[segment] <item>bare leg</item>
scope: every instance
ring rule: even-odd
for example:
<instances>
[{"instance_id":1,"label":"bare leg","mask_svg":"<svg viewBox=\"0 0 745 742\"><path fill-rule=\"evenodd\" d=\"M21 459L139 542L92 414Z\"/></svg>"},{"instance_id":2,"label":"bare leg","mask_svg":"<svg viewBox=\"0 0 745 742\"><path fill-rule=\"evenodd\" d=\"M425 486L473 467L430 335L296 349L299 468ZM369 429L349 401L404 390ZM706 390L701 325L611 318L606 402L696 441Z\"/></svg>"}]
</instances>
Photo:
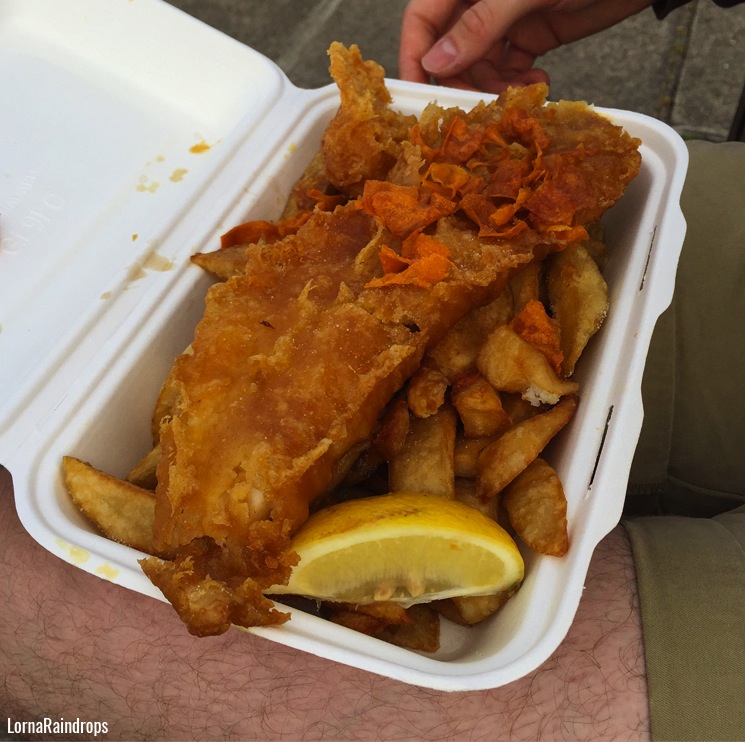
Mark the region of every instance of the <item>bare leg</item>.
<instances>
[{"instance_id":1,"label":"bare leg","mask_svg":"<svg viewBox=\"0 0 745 742\"><path fill-rule=\"evenodd\" d=\"M562 645L544 665L521 680L496 690L468 693L446 693L422 689L337 664L236 631L198 640L187 633L170 605L125 590L64 563L37 545L25 532L16 516L8 473L0 469L0 679L0 712L12 722L37 720L45 716L108 722L107 739L242 739L287 740L321 739L430 740L649 740L646 680L633 563L624 530L618 527L598 547L574 624Z\"/></svg>"}]
</instances>

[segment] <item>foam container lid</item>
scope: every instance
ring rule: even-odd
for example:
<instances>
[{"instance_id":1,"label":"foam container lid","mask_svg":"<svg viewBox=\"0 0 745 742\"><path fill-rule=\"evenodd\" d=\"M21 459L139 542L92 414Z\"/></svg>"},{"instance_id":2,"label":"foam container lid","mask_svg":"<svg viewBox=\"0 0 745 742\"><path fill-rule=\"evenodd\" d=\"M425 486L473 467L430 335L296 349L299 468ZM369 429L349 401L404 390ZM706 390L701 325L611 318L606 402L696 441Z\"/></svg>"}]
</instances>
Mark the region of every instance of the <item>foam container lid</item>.
<instances>
[{"instance_id":1,"label":"foam container lid","mask_svg":"<svg viewBox=\"0 0 745 742\"><path fill-rule=\"evenodd\" d=\"M339 104L334 84L314 91L295 88L272 61L159 0L0 0L0 327L0 463L11 472L21 522L38 543L67 562L142 594L164 599L136 564L140 553L97 535L67 498L61 475L61 456L74 455L113 475L124 476L150 447L150 417L157 393L174 359L190 342L210 279L188 259L194 252L216 249L221 233L246 219L278 217L291 186L317 150L323 130ZM629 470L642 419L641 379L652 328L672 296L676 265L685 230L679 199L687 165L687 149L674 131L659 121L632 112L599 109L642 140L642 169L622 199L606 216L611 313L587 350L578 373L582 399L577 415L552 445L551 456L567 492L571 547L562 560L526 553L526 579L520 591L496 616L468 630L443 622L442 647L434 656L401 649L293 609L292 620L283 626L251 630L267 639L413 684L444 690L473 690L500 686L526 675L546 660L560 644L574 618L594 547L620 520ZM396 108L416 114L430 101L470 108L481 95L389 80Z\"/></svg>"}]
</instances>

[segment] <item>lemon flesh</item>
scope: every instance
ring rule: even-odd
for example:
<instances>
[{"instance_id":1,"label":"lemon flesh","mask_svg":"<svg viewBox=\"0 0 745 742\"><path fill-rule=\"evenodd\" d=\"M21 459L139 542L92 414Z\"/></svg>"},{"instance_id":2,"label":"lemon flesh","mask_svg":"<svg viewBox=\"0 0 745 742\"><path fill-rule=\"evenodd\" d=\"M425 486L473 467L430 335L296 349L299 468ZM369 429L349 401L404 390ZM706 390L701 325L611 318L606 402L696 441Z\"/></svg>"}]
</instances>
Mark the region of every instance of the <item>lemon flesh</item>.
<instances>
[{"instance_id":1,"label":"lemon flesh","mask_svg":"<svg viewBox=\"0 0 745 742\"><path fill-rule=\"evenodd\" d=\"M519 586L524 574L523 560L515 542L497 523L470 506L438 496L414 493L396 493L341 503L317 512L306 522L293 539L292 548L300 557L287 585L272 587L269 593L302 595L310 598L359 604L388 600L407 606L449 597L492 594Z\"/></svg>"}]
</instances>

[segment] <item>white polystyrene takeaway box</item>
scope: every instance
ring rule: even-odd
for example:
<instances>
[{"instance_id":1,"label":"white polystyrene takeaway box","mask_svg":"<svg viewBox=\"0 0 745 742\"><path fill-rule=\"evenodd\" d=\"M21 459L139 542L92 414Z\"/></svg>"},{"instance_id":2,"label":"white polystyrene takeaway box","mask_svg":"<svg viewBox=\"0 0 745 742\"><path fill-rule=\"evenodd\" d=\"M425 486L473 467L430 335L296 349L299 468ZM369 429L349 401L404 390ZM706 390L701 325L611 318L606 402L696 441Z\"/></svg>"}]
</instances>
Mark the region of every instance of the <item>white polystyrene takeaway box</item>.
<instances>
[{"instance_id":1,"label":"white polystyrene takeaway box","mask_svg":"<svg viewBox=\"0 0 745 742\"><path fill-rule=\"evenodd\" d=\"M335 85L308 91L293 87L272 61L158 0L0 0L0 319L0 463L11 471L20 519L39 544L66 561L130 589L163 599L136 564L140 553L99 536L69 502L61 480L60 458L69 453L113 474L123 476L150 447L149 419L156 395L175 356L190 342L210 279L188 260L192 253L216 248L221 233L245 219L277 217L288 191L318 147L322 131L339 104ZM611 314L585 355L579 374L583 399L576 417L553 445L552 456L568 495L571 549L564 559L526 555L525 585L499 614L469 631L444 623L441 651L427 656L380 642L296 610L287 625L253 631L267 639L413 684L450 691L496 687L526 675L548 658L565 636L577 608L593 549L620 519L628 473L642 418L640 386L646 352L655 321L671 299L676 264L685 229L678 202L688 160L684 143L668 126L642 115L609 109L606 114L642 140L643 167L623 198L606 216L609 256L605 273L611 291ZM417 113L430 101L470 108L479 99L475 94L389 80L397 108Z\"/></svg>"}]
</instances>

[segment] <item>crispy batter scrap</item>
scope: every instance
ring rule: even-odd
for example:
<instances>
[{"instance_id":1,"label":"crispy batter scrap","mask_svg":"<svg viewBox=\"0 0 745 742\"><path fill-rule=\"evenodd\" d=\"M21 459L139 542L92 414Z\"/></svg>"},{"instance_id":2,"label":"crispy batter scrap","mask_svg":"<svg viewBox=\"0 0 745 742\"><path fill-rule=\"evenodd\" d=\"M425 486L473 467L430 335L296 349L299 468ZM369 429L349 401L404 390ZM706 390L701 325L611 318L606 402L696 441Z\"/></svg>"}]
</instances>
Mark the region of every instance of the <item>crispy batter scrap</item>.
<instances>
[{"instance_id":1,"label":"crispy batter scrap","mask_svg":"<svg viewBox=\"0 0 745 742\"><path fill-rule=\"evenodd\" d=\"M356 196L367 179L384 179L399 155L401 142L406 139L414 117L404 116L390 108L391 96L386 87L383 68L372 60L363 60L359 49L355 44L347 48L335 41L329 48L330 71L340 90L341 105L338 114L330 123L324 135L322 148L326 172L331 183L345 193Z\"/></svg>"},{"instance_id":2,"label":"crispy batter scrap","mask_svg":"<svg viewBox=\"0 0 745 742\"><path fill-rule=\"evenodd\" d=\"M310 217L312 211L302 211L289 218L273 222L262 220L255 220L238 225L221 236L221 248L227 248L235 246L262 242L270 244L296 232Z\"/></svg>"},{"instance_id":3,"label":"crispy batter scrap","mask_svg":"<svg viewBox=\"0 0 745 742\"><path fill-rule=\"evenodd\" d=\"M411 186L400 186L382 181L366 181L359 204L364 211L372 216L376 216L394 237L402 239L416 231L420 231L432 224L442 217L453 213L456 207L455 203L435 192Z\"/></svg>"},{"instance_id":4,"label":"crispy batter scrap","mask_svg":"<svg viewBox=\"0 0 745 742\"><path fill-rule=\"evenodd\" d=\"M404 240L400 255L384 244L381 249L380 258L384 273L383 277L371 279L365 288L387 286L397 284L408 284L424 287L430 287L442 280L456 267L450 258L451 254L447 247L434 237L421 233L417 233Z\"/></svg>"}]
</instances>

